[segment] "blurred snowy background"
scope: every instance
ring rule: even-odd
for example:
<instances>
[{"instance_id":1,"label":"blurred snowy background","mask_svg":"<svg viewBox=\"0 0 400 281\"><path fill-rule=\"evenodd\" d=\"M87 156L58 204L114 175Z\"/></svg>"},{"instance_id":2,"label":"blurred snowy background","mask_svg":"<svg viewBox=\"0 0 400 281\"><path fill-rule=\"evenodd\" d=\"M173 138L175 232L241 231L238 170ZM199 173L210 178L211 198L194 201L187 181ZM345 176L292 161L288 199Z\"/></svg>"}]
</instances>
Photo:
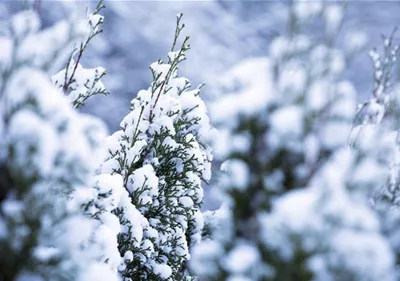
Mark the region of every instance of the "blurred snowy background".
<instances>
[{"instance_id":1,"label":"blurred snowy background","mask_svg":"<svg viewBox=\"0 0 400 281\"><path fill-rule=\"evenodd\" d=\"M140 89L147 88L151 80L150 64L159 58L164 58L172 43L176 14L183 12L186 26L185 35L191 35L190 43L192 48L181 70L181 75L188 77L194 85L205 82L207 86L201 91L206 102L212 100L218 86L218 80L234 65L247 58L267 55L268 42L285 29L282 16L276 6L282 5L282 1L217 1L158 1L106 1L104 33L96 37L91 46L92 50L85 53L83 67L103 66L109 72L103 81L112 96L98 96L91 99L83 109L100 117L107 123L110 131L118 129L119 123L128 111L128 104ZM340 35L340 41L346 44L348 40L358 40L366 42L365 48L354 60L345 73L354 83L360 99L369 95L372 87L371 83L373 72L368 53L371 48L381 46L381 34L390 34L399 23L400 1L349 1L340 3L346 6L345 20ZM13 14L34 2L39 10L44 26L50 25L67 14L77 5L81 11L84 6L92 7L98 2L82 1L32 1L0 0L0 21L5 21ZM207 208L215 207L211 199L206 199ZM315 32L319 32L322 27L315 25Z\"/></svg>"},{"instance_id":2,"label":"blurred snowy background","mask_svg":"<svg viewBox=\"0 0 400 281\"><path fill-rule=\"evenodd\" d=\"M112 97L99 96L90 100L84 110L99 116L106 122L110 130L117 129L120 121L127 112L127 105L140 89L148 87L151 80L149 65L158 58L164 58L171 45L174 30L176 14L182 12L186 26L185 33L190 36L192 49L181 70L181 74L188 77L195 84L206 82L207 86L202 92L206 100L212 98L216 82L227 70L242 60L251 57L266 55L268 42L284 28L281 16L274 6L283 1L247 1L243 0L225 1L159 1L106 1L104 33L96 38L92 45L92 50L86 53L83 63L85 67L103 66L108 72L104 82L111 93ZM346 75L354 82L360 97L367 96L371 88L372 67L367 56L370 49L375 46L381 46L381 35L390 33L399 23L400 1L347 1L346 6L345 23L342 29L342 42L347 42L347 30L364 32L367 37L366 49L354 60ZM73 5L84 6L92 6L97 2L81 1L42 1L37 1L40 6L40 14L45 25L49 25L66 14ZM12 14L24 7L24 1L0 0L0 20L4 21ZM320 26L315 26L315 31L318 32Z\"/></svg>"}]
</instances>

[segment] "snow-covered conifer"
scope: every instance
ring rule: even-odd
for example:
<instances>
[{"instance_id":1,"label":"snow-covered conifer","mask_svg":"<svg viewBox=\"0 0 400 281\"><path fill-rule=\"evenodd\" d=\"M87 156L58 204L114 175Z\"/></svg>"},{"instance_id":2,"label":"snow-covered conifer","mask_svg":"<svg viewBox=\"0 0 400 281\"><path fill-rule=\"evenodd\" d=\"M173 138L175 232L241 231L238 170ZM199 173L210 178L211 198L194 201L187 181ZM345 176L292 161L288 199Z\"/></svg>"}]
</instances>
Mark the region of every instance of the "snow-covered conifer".
<instances>
[{"instance_id":1,"label":"snow-covered conifer","mask_svg":"<svg viewBox=\"0 0 400 281\"><path fill-rule=\"evenodd\" d=\"M207 280L364 280L395 280L395 259L389 242L383 234L378 216L370 205L369 199L375 190L388 177L388 171L379 157L380 149L360 146L356 150L348 147L353 120L356 112L355 88L343 76L348 55L335 47L336 34L340 28L343 15L342 7L338 4L324 4L319 1L293 1L287 11L288 30L286 35L277 36L270 44L268 57L250 59L240 63L227 74L227 78L222 82L225 94L211 106L211 115L219 126L221 143L216 145L216 152L228 159L221 168L226 172L220 185L226 204L217 214L218 227L211 227L211 239L195 247L192 254L191 267L195 273ZM324 34L309 34L307 27L310 21L325 24Z\"/></svg>"},{"instance_id":2,"label":"snow-covered conifer","mask_svg":"<svg viewBox=\"0 0 400 281\"><path fill-rule=\"evenodd\" d=\"M400 49L400 45L394 43L394 37L396 30L389 36L383 36L383 52L381 53L376 49L371 50L369 54L373 65L373 85L372 96L362 103L358 105L358 110L355 119L350 141L352 146L356 148L367 143L371 146L375 146L379 145L382 149L386 149L386 153L382 156L387 163L390 171L390 177L386 183L382 183L381 189L377 190L376 199L379 201L383 198L397 205L399 193L398 172L398 167L400 163L398 141L398 129L400 122L400 104L396 94L397 90L394 81L394 67L396 64Z\"/></svg>"},{"instance_id":3,"label":"snow-covered conifer","mask_svg":"<svg viewBox=\"0 0 400 281\"><path fill-rule=\"evenodd\" d=\"M190 247L200 242L203 225L203 219L200 209L203 197L202 180L209 181L211 174L211 150L207 144L210 126L205 105L200 96L200 87L190 90L190 81L177 75L179 65L186 57L186 53L189 49L187 36L176 51L180 34L184 26L181 22L182 15L178 15L173 44L166 63L160 60L150 65L153 80L149 88L138 92L137 97L132 100L130 111L120 123L121 129L107 139L108 156L99 170L100 181L108 181L105 191L118 192L114 214L118 216L121 229L118 238L119 248L123 261L118 268L125 280L185 280L191 278L185 265L190 257Z\"/></svg>"},{"instance_id":4,"label":"snow-covered conifer","mask_svg":"<svg viewBox=\"0 0 400 281\"><path fill-rule=\"evenodd\" d=\"M26 11L16 15L11 19L9 27L9 36L0 38L1 51L0 60L0 195L0 279L5 281L28 280L105 280L109 281L118 280L118 275L102 259L103 248L108 245L94 242L92 236L97 226L96 221L82 214L81 202L71 199L75 193L90 193L91 176L100 163L102 153L100 142L105 136L104 124L91 116L77 113L63 93L53 85L50 76L65 59L70 48L85 38L89 32L85 21L74 17L57 23L40 31L40 22L36 13L32 11Z\"/></svg>"},{"instance_id":5,"label":"snow-covered conifer","mask_svg":"<svg viewBox=\"0 0 400 281\"><path fill-rule=\"evenodd\" d=\"M396 264L400 265L400 241L398 238L400 227L400 211L399 207L400 183L400 140L399 136L400 112L400 101L398 97L399 89L394 80L394 67L396 66L400 48L400 46L394 42L394 37L396 30L389 36L383 36L383 51L379 52L376 48L369 52L372 61L374 71L373 73L374 83L371 97L358 106L358 111L355 120L351 136L351 145L356 149L374 149L379 151L379 159L385 166L389 173L385 179L376 187L371 197L371 203L379 216L383 231L387 237L393 249L396 256Z\"/></svg>"}]
</instances>

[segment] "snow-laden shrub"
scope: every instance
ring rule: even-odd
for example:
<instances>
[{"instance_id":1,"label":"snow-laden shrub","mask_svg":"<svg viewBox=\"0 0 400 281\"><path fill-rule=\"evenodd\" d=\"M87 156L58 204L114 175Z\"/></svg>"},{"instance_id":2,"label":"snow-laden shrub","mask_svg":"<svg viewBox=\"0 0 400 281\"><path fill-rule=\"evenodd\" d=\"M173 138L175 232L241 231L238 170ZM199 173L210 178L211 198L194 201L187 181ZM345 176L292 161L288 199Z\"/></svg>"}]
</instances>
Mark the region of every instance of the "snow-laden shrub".
<instances>
[{"instance_id":1,"label":"snow-laden shrub","mask_svg":"<svg viewBox=\"0 0 400 281\"><path fill-rule=\"evenodd\" d=\"M396 30L394 30L392 34L387 37L383 36L383 49L381 53L377 49L373 49L369 54L373 64L373 75L372 96L359 105L352 132L350 142L351 146L360 150L377 149L378 146L380 152L379 157L380 161L384 164L389 174L376 188L372 196L371 201L372 205L379 215L384 234L386 235L395 253L397 259L395 264L400 265L400 241L399 237L400 215L399 202L400 188L400 140L399 136L400 114L399 86L394 81L394 66L396 65L400 49L400 45L394 43L394 37Z\"/></svg>"},{"instance_id":2,"label":"snow-laden shrub","mask_svg":"<svg viewBox=\"0 0 400 281\"><path fill-rule=\"evenodd\" d=\"M189 91L190 85L189 79L177 76L178 65L184 60L189 47L187 36L177 51L178 38L184 26L180 23L182 15L178 15L174 41L166 63L160 60L151 64L150 68L153 76L153 81L148 89L140 91L131 103L131 110L120 123L121 128L106 140L108 155L99 169L96 186L104 201L110 201L113 208L108 209L120 219L115 222L116 231L120 227L118 238L118 247L123 260L118 268L125 280L179 280L191 278L185 264L190 258L189 248L200 242L203 225L203 219L200 209L203 198L202 180L209 181L211 174L211 150L207 144L210 126L205 105L200 96L200 87Z\"/></svg>"},{"instance_id":3,"label":"snow-laden shrub","mask_svg":"<svg viewBox=\"0 0 400 281\"><path fill-rule=\"evenodd\" d=\"M84 53L92 39L103 31L101 27L104 21L104 17L98 13L104 8L103 1L99 1L94 12L88 15L87 19L89 31L84 38L77 43L74 48L69 57L66 68L52 76L52 82L66 94L67 94L75 108L82 106L87 99L95 95L102 94L107 95L108 92L103 84L100 80L106 73L106 70L102 67L98 67L91 69L86 69L82 67L81 62Z\"/></svg>"},{"instance_id":4,"label":"snow-laden shrub","mask_svg":"<svg viewBox=\"0 0 400 281\"><path fill-rule=\"evenodd\" d=\"M10 22L8 37L0 37L1 52L0 57L0 195L0 279L9 281L20 280L118 280L117 272L103 261L104 249L110 242L93 239L99 224L89 216L82 215L81 202L74 197L75 193L90 193L93 173L100 163L103 154L100 142L105 136L104 124L91 116L77 113L64 93L52 84L50 74L57 70L71 48L89 35L91 27L86 21L75 17L62 21L48 28L40 30L40 24L37 14L32 11L26 11L14 16Z\"/></svg>"},{"instance_id":5,"label":"snow-laden shrub","mask_svg":"<svg viewBox=\"0 0 400 281\"><path fill-rule=\"evenodd\" d=\"M397 61L400 49L400 45L394 43L394 35L396 30L388 37L383 36L383 43L384 45L382 53L375 49L371 50L369 54L372 61L374 71L373 74L372 96L359 105L351 135L350 144L356 148L370 148L378 144L386 149L386 153L382 153L381 157L387 164L390 171L390 177L387 182L382 184L381 188L374 197L375 201L388 201L392 204L398 205L399 187L399 172L400 156L398 132L400 121L400 101L398 98L398 88L394 84L393 69Z\"/></svg>"},{"instance_id":6,"label":"snow-laden shrub","mask_svg":"<svg viewBox=\"0 0 400 281\"><path fill-rule=\"evenodd\" d=\"M384 184L389 175L386 161L381 160L386 146L371 139L349 147L352 142L351 132L357 109L355 88L343 76L348 57L354 50L342 51L335 46L336 35L340 27L343 13L339 4L324 4L318 1L294 1L288 10L288 30L286 35L277 36L269 45L269 56L246 60L228 72L222 88L224 94L211 107L211 115L220 128L220 135L216 145L216 152L227 160L222 167L226 174L222 178L220 187L225 205L211 221L211 238L194 248L190 265L194 272L208 280L386 280L395 280L395 256L382 228L380 218L370 204L370 200L376 190ZM325 24L325 34L311 34L308 30L310 22L314 24Z\"/></svg>"}]
</instances>

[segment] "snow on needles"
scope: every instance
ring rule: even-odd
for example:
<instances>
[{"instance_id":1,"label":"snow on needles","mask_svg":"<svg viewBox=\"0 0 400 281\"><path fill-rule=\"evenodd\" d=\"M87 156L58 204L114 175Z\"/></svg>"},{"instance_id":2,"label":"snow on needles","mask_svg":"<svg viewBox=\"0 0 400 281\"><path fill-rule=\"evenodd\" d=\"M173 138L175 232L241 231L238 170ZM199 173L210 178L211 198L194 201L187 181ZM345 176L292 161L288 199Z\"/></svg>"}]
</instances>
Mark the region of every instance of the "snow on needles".
<instances>
[{"instance_id":1,"label":"snow on needles","mask_svg":"<svg viewBox=\"0 0 400 281\"><path fill-rule=\"evenodd\" d=\"M151 64L150 68L153 74L153 81L148 89L141 90L131 102L131 110L120 123L121 129L106 139L107 155L99 170L99 174L110 174L122 177L123 187L129 196L125 200L127 205L116 208L113 212L119 219L122 230L118 237L120 254L124 257L129 255L118 268L124 280L152 279L173 280L182 278L190 273L182 271L182 266L190 257L189 248L200 242L203 223L200 207L203 199L201 180L209 180L211 175L211 150L207 144L211 130L206 107L200 96L200 89L189 90L190 84L188 80L177 75L177 66L183 60L188 49L186 38L180 48L173 53L169 53L169 62L165 63L160 60ZM177 37L182 28L178 18ZM131 214L137 217L129 217L126 211L129 205Z\"/></svg>"},{"instance_id":2,"label":"snow on needles","mask_svg":"<svg viewBox=\"0 0 400 281\"><path fill-rule=\"evenodd\" d=\"M210 103L210 113L220 132L215 131L210 124L207 107L201 97L202 85L192 89L189 79L178 76L178 67L187 57L189 37L180 40L182 14L178 15L173 45L165 62L161 59L149 65L153 80L147 89L140 90L130 104L130 110L121 121L119 130L107 137L103 123L94 117L75 111L91 96L109 93L101 80L107 71L102 67L84 68L81 60L92 38L102 32L103 17L99 13L103 7L101 0L94 12L81 19L74 16L43 29L35 11L25 11L14 16L9 23L9 36L0 38L0 106L0 146L0 279L20 281L26 280L83 281L183 280L236 281L266 280L363 281L393 281L398 279L398 257L400 252L399 171L399 87L391 81L400 46L393 43L393 35L383 38L383 54L375 48L370 54L373 66L373 88L371 97L357 107L355 87L344 76L349 59L362 44L361 36L340 50L336 41L344 13L340 4L320 1L301 1L285 6L288 32L272 38L266 57L250 58L239 63L220 78L217 99ZM201 182L210 182L213 156L210 143L214 144L222 164L216 194L224 201L220 209L201 213L204 192ZM311 34L309 24L323 24L323 34ZM60 61L68 63L61 72Z\"/></svg>"}]
</instances>

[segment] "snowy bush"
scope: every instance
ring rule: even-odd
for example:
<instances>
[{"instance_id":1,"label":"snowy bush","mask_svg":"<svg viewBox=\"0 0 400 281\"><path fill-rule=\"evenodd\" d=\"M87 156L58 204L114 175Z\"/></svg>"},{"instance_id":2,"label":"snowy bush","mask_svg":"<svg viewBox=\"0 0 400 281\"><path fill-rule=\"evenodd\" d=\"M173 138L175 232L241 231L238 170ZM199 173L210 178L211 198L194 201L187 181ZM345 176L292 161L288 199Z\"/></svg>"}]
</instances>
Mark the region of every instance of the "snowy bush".
<instances>
[{"instance_id":1,"label":"snowy bush","mask_svg":"<svg viewBox=\"0 0 400 281\"><path fill-rule=\"evenodd\" d=\"M180 34L184 26L181 22L182 15L178 15L174 41L166 63L160 60L150 65L153 81L148 89L140 91L131 104L131 112L121 121L121 130L106 138L103 124L95 118L77 113L74 108L80 107L91 96L108 93L100 79L106 74L103 68L84 69L80 62L91 40L102 31L103 18L99 13L104 6L101 1L93 12L84 21L74 14L68 19L42 30L36 12L28 11L18 14L11 20L9 36L0 38L2 46L0 92L1 120L0 133L6 137L1 140L0 176L1 180L0 239L0 280L118 280L120 276L125 280L161 280L192 279L185 265L190 258L189 248L201 242L203 219L200 209L203 198L202 180L208 182L211 176L211 150L208 145L210 126L205 105L200 97L200 86L192 91L189 80L178 76L177 72L189 49L188 36L177 49ZM65 59L67 63L66 68L51 76Z\"/></svg>"},{"instance_id":2,"label":"snowy bush","mask_svg":"<svg viewBox=\"0 0 400 281\"><path fill-rule=\"evenodd\" d=\"M211 150L207 144L207 137L210 131L210 126L205 105L200 97L200 87L191 91L189 79L177 76L178 65L184 60L189 47L187 36L179 48L175 50L181 31L184 26L181 22L182 15L178 15L174 41L166 63L160 60L151 64L150 69L153 76L153 81L148 89L140 91L131 103L131 110L120 123L121 128L106 140L108 154L99 171L99 189L104 193L110 192L115 208L112 212L118 217L121 230L118 236L118 245L123 261L118 267L125 280L178 280L191 278L186 268L186 263L190 257L189 248L200 242L203 225L203 219L200 211L203 195L201 180L208 181L211 175Z\"/></svg>"},{"instance_id":3,"label":"snowy bush","mask_svg":"<svg viewBox=\"0 0 400 281\"><path fill-rule=\"evenodd\" d=\"M342 25L343 8L340 4L315 1L296 1L277 6L277 17L287 21L287 31L271 40L267 56L243 60L220 77L219 97L210 104L211 115L219 130L215 131L210 124L206 106L200 97L201 85L193 89L188 79L177 75L189 49L189 38L179 39L183 29L182 14L178 15L171 49L165 61L160 59L150 65L152 80L148 88L138 92L131 102L130 110L120 123L120 129L108 137L102 121L77 111L91 96L109 93L101 80L107 72L103 67L85 68L83 62L92 39L102 32L103 18L100 13L104 7L101 0L94 11L83 19L75 13L51 26L42 29L36 12L27 10L13 16L7 29L0 27L0 222L0 281L47 280L125 280L201 280L392 281L399 279L400 244L399 175L400 157L399 139L400 87L392 79L400 47L394 43L394 33L384 39L383 51L372 50L373 76L372 97L357 106L355 87L345 76L349 62L362 46L361 37L339 44L337 35ZM210 183L212 152L211 143L221 161L222 172L214 189L222 201L221 209L202 213L203 193L202 182ZM323 32L311 32L314 25L323 26Z\"/></svg>"},{"instance_id":4,"label":"snowy bush","mask_svg":"<svg viewBox=\"0 0 400 281\"><path fill-rule=\"evenodd\" d=\"M100 163L102 152L101 141L106 135L103 123L93 117L75 112L68 98L51 83L50 75L59 67L72 47L88 36L91 29L90 24L75 15L48 28L40 30L40 24L37 14L32 11L25 11L14 16L9 23L9 36L0 37L1 54L0 59L0 131L1 137L0 145L0 280L118 280L117 272L102 260L103 248L107 246L108 241L95 241L92 236L98 228L96 221L82 213L80 201L72 199L75 193L90 193L93 172Z\"/></svg>"},{"instance_id":5,"label":"snowy bush","mask_svg":"<svg viewBox=\"0 0 400 281\"><path fill-rule=\"evenodd\" d=\"M365 116L357 110L355 88L342 76L347 63L357 46L342 50L335 45L336 35L341 25L343 12L341 5L309 1L301 1L291 4L287 11L287 34L278 36L270 43L268 56L246 60L229 71L221 83L224 94L211 107L211 115L219 127L220 133L216 145L216 153L227 160L221 168L225 173L219 185L225 206L211 217L211 238L194 248L191 263L193 272L209 280L396 280L396 243L391 241L397 232L393 224L390 230L385 229L384 219L398 220L398 214L391 205L382 211L374 207L375 194L385 186L394 165L390 160L395 143L391 139L385 142L380 139L383 129L378 128L368 135L358 135L352 123ZM373 114L366 114L379 124L388 104L386 96L390 88L387 69L382 70L374 58L376 82L373 99L368 104ZM310 34L309 24L325 24L324 34ZM398 49L385 41L387 57L394 61ZM391 66L383 60L386 68Z\"/></svg>"},{"instance_id":6,"label":"snowy bush","mask_svg":"<svg viewBox=\"0 0 400 281\"><path fill-rule=\"evenodd\" d=\"M366 150L376 149L378 145L380 151L379 158L381 162L385 164L388 174L385 180L376 189L371 199L371 203L380 217L383 231L388 238L396 256L396 264L398 265L400 261L400 240L397 238L400 224L399 193L399 167L400 161L399 157L400 153L399 140L399 124L400 105L398 97L398 87L395 83L393 69L397 61L400 46L393 41L396 30L388 37L383 36L383 49L382 53L375 49L370 52L370 56L373 64L374 74L374 79L372 97L366 101L359 105L353 130L351 136L351 145L357 149Z\"/></svg>"}]
</instances>

